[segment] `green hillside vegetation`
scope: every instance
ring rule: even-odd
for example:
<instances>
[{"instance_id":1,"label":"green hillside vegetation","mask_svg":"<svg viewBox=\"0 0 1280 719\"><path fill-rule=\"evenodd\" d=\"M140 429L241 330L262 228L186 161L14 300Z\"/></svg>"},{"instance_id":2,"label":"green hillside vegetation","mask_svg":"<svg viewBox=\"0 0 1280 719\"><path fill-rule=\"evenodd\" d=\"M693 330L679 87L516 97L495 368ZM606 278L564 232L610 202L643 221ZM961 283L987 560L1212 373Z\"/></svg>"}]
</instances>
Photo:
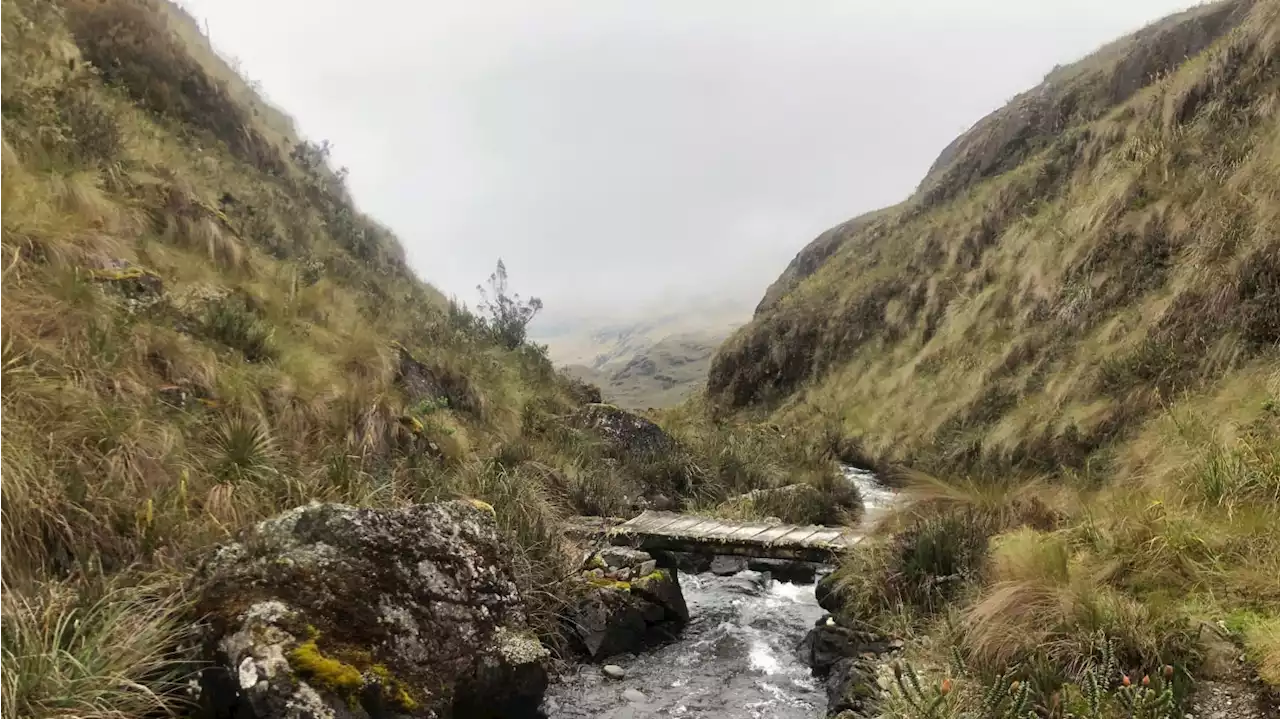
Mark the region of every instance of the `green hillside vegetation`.
<instances>
[{"instance_id":1,"label":"green hillside vegetation","mask_svg":"<svg viewBox=\"0 0 1280 719\"><path fill-rule=\"evenodd\" d=\"M1049 74L1043 83L977 123L943 152L911 199L835 229L801 252L762 302L753 321L725 342L713 362L708 381L709 412L764 421L832 441L842 456L900 470L920 498L888 531L891 536L853 559L846 573L849 613L862 621L908 623L949 637L982 677L1016 660L1041 669L1036 681L1077 680L1099 629L1119 639L1129 668L1171 662L1181 671L1213 673L1196 620L1224 620L1265 680L1279 685L1280 639L1280 254L1280 2L1231 0L1177 14Z\"/></svg>"}]
</instances>

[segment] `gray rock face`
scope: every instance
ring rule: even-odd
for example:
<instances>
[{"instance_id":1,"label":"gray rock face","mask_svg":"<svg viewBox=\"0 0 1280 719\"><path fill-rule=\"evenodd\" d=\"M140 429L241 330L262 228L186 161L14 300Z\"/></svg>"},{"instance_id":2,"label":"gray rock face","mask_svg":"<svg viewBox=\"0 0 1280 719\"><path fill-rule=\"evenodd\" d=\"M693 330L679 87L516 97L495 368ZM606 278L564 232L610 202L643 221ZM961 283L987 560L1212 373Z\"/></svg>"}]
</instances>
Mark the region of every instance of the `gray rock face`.
<instances>
[{"instance_id":1,"label":"gray rock face","mask_svg":"<svg viewBox=\"0 0 1280 719\"><path fill-rule=\"evenodd\" d=\"M879 655L891 651L891 643L874 634L855 630L839 625L829 617L823 617L804 638L800 646L801 659L812 669L815 675L826 677L831 671L833 666L845 658L860 657L867 654Z\"/></svg>"},{"instance_id":2,"label":"gray rock face","mask_svg":"<svg viewBox=\"0 0 1280 719\"><path fill-rule=\"evenodd\" d=\"M750 558L747 565L748 569L763 573L767 573L775 580L800 584L814 583L816 577L818 565L808 562L782 559Z\"/></svg>"},{"instance_id":3,"label":"gray rock face","mask_svg":"<svg viewBox=\"0 0 1280 719\"><path fill-rule=\"evenodd\" d=\"M593 430L606 442L612 453L619 455L655 455L679 450L676 443L661 427L645 418L612 405L595 403L586 405L573 417L573 424L581 428Z\"/></svg>"},{"instance_id":4,"label":"gray rock face","mask_svg":"<svg viewBox=\"0 0 1280 719\"><path fill-rule=\"evenodd\" d=\"M828 698L828 717L834 717L843 712L850 712L858 716L874 716L877 697L877 690L875 682L876 673L874 665L868 661L854 658L844 658L835 663L827 677L825 684Z\"/></svg>"},{"instance_id":5,"label":"gray rock face","mask_svg":"<svg viewBox=\"0 0 1280 719\"><path fill-rule=\"evenodd\" d=\"M723 555L718 555L711 561L709 569L712 573L718 576L730 576L747 569L747 559L743 557Z\"/></svg>"},{"instance_id":6,"label":"gray rock face","mask_svg":"<svg viewBox=\"0 0 1280 719\"><path fill-rule=\"evenodd\" d=\"M674 569L657 568L657 563L648 553L622 548L607 548L589 558L582 579L591 587L571 610L568 617L569 626L587 655L593 659L603 659L623 653L634 653L674 638L688 621L689 613Z\"/></svg>"},{"instance_id":7,"label":"gray rock face","mask_svg":"<svg viewBox=\"0 0 1280 719\"><path fill-rule=\"evenodd\" d=\"M491 511L485 504L460 501L388 510L359 509L334 504L303 506L261 523L238 541L221 547L203 566L201 609L212 618L209 654L215 665L203 673L201 701L205 716L261 719L371 717L532 717L547 683L547 650L526 630L526 617Z\"/></svg>"}]
</instances>

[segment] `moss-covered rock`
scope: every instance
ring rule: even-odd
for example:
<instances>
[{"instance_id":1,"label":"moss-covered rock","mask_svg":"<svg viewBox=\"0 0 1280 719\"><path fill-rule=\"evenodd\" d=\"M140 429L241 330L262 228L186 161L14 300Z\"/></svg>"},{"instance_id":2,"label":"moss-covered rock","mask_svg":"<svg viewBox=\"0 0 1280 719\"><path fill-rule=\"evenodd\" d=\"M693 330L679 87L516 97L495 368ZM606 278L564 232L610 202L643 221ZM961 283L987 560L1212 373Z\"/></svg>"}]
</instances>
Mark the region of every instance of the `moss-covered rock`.
<instances>
[{"instance_id":1,"label":"moss-covered rock","mask_svg":"<svg viewBox=\"0 0 1280 719\"><path fill-rule=\"evenodd\" d=\"M213 667L204 672L202 699L207 717L232 708L256 719L295 716L288 707L307 707L305 716L326 717L436 716L503 717L531 716L545 688L548 653L526 628L525 611L511 576L508 554L498 539L493 511L481 502L463 501L381 510L318 504L299 508L259 524L238 541L220 548L203 566L202 609L213 618Z\"/></svg>"},{"instance_id":2,"label":"moss-covered rock","mask_svg":"<svg viewBox=\"0 0 1280 719\"><path fill-rule=\"evenodd\" d=\"M588 558L582 580L590 587L568 614L569 625L580 646L589 657L598 660L623 653L636 652L674 638L688 621L689 615L675 569L657 567L657 562L645 552L623 548L606 548Z\"/></svg>"}]
</instances>

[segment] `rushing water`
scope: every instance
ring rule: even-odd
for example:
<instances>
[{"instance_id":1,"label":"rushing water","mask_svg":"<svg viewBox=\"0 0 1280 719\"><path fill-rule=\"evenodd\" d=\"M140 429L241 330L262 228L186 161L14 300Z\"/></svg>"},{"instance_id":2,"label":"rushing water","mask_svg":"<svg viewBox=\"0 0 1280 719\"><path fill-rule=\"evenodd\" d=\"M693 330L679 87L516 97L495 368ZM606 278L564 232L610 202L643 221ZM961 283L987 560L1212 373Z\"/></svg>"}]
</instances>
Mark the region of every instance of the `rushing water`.
<instances>
[{"instance_id":1,"label":"rushing water","mask_svg":"<svg viewBox=\"0 0 1280 719\"><path fill-rule=\"evenodd\" d=\"M544 709L550 719L637 719L645 717L812 719L825 715L826 693L795 651L804 635L824 613L814 598L814 585L778 582L750 570L728 578L711 574L681 575L680 582L692 616L679 641L641 655L616 657L608 661L625 669L624 680L606 679L598 666L582 664L573 675L551 687ZM844 475L858 486L871 516L891 503L894 493L878 484L871 473L846 466Z\"/></svg>"}]
</instances>

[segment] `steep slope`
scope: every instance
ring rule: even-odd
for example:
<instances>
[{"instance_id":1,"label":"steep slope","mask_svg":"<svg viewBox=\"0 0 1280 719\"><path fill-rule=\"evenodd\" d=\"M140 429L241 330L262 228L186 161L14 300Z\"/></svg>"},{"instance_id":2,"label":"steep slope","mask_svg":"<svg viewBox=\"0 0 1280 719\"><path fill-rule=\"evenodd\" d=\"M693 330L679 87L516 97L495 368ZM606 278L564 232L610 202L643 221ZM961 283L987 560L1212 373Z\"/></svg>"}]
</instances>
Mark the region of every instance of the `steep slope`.
<instances>
[{"instance_id":1,"label":"steep slope","mask_svg":"<svg viewBox=\"0 0 1280 719\"><path fill-rule=\"evenodd\" d=\"M1212 389L1274 363L1280 331L1278 215L1277 4L1238 0L1202 7L1168 18L1073 65L1053 70L1041 85L985 118L945 149L912 198L901 205L852 221L816 239L768 292L753 321L724 344L710 370L709 394L729 407L767 406L803 422L820 415L880 457L939 467L1080 465L1183 391Z\"/></svg>"},{"instance_id":2,"label":"steep slope","mask_svg":"<svg viewBox=\"0 0 1280 719\"><path fill-rule=\"evenodd\" d=\"M3 0L3 716L157 716L183 702L191 664L186 582L201 556L248 525L313 499L382 508L457 496L484 499L494 510L524 592L565 576L554 538L576 481L593 482L601 497L632 490L593 460L600 452L578 433L549 430L552 419L570 414L581 400L536 346L506 347L490 324L451 305L409 271L396 237L354 207L340 172L328 167L325 146L300 141L285 115L265 103L211 51L188 17L164 0ZM542 478L568 469L575 478L556 494ZM537 472L521 462L537 458Z\"/></svg>"},{"instance_id":3,"label":"steep slope","mask_svg":"<svg viewBox=\"0 0 1280 719\"><path fill-rule=\"evenodd\" d=\"M1174 15L1047 76L1043 83L982 120L944 150L912 198L834 229L806 248L770 289L752 321L721 345L708 373L710 414L762 421L900 477L912 500L854 552L820 592L824 604L848 627L929 633L931 642L907 643L907 666L950 667L942 692L912 680L890 702L892 712L914 717L926 704L949 716L972 710L1018 712L1009 702L1102 717L1128 716L1136 698L1180 705L1197 716L1232 704L1241 716L1274 716L1280 705L1280 461L1280 1L1229 0Z\"/></svg>"},{"instance_id":4,"label":"steep slope","mask_svg":"<svg viewBox=\"0 0 1280 719\"><path fill-rule=\"evenodd\" d=\"M262 621L243 602L282 577L270 568L217 606L194 605L212 551L250 527L314 526L287 512L279 522L257 523L312 501L350 505L313 516L359 516L353 543L406 556L368 517L415 517L419 503L464 498L462 515L485 514L480 535L445 522L428 531L502 548L501 562L479 567L456 547L425 549L416 579L358 549L371 583L414 581L417 598L430 597L426 615L492 617L484 596L499 592L519 619L510 625L559 646L566 604L581 590L562 525L567 514L636 514L652 497L709 509L746 492L807 482L823 506L780 501L755 508L804 522L834 506L858 506L829 459L771 432L732 437L725 428L690 418L669 434L614 407L592 403L589 390L555 370L542 345L520 341L529 313L494 296L504 310L478 318L414 277L393 234L357 209L324 145L298 139L288 117L265 101L214 53L189 16L165 0L2 0L3 185L2 470L0 637L3 716L119 717L188 715L191 677L214 635L195 631L235 616ZM530 643L479 647L488 635L458 624L470 645L419 658L451 669L406 687L371 652L389 617L406 636L398 611L373 601L358 608L369 623L352 620L350 607L337 609L342 633L312 623L256 658L275 668L286 651L290 664L346 702L375 682L416 717L430 713L452 693L446 683L480 666L457 661L456 652L501 652ZM338 594L360 596L366 588L293 563L302 584L339 581ZM299 530L324 564L338 540ZM288 696L294 675L265 669ZM541 663L541 649L520 660Z\"/></svg>"}]
</instances>

